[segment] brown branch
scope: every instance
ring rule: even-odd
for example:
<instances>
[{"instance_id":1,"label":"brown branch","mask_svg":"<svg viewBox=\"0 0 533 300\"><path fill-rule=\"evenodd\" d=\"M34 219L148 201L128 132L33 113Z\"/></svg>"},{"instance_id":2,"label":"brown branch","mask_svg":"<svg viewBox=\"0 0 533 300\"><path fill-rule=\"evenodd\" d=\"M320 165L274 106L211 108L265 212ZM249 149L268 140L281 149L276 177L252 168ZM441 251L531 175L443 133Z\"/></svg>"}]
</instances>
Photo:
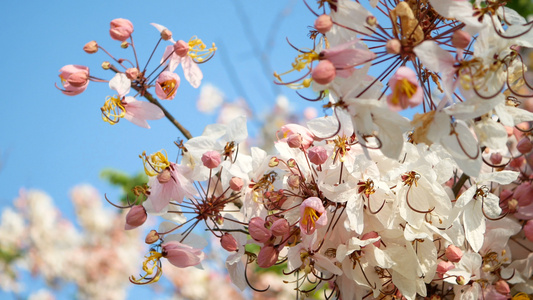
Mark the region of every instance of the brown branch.
<instances>
[{"instance_id":1,"label":"brown branch","mask_svg":"<svg viewBox=\"0 0 533 300\"><path fill-rule=\"evenodd\" d=\"M140 87L132 84L132 88L139 92L151 103L159 107L164 113L164 114L169 121L183 134L185 138L190 139L193 137L190 132L179 123L160 103L157 99L152 96L152 94L146 91L142 91ZM110 65L110 70L111 70L116 73L120 73L120 72L117 68L112 65Z\"/></svg>"}]
</instances>

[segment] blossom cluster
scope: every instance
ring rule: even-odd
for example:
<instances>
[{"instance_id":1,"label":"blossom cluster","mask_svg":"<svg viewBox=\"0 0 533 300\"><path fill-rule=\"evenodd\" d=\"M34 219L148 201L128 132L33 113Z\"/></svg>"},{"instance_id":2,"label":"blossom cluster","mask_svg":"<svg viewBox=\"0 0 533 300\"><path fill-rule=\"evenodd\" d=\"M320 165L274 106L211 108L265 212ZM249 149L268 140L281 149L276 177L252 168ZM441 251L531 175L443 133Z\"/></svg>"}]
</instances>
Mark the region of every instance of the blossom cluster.
<instances>
[{"instance_id":1,"label":"blossom cluster","mask_svg":"<svg viewBox=\"0 0 533 300\"><path fill-rule=\"evenodd\" d=\"M50 287L59 288L65 284L74 283L80 299L123 299L129 282L124 276L136 271L136 267L130 263L141 258L143 249L139 233L124 231L124 214L119 214L104 206L100 195L92 186L81 185L73 188L71 194L78 224L73 223L61 215L50 196L39 190L22 190L19 197L14 200L14 209L8 208L3 211L0 220L0 251L3 255L0 260L1 268L0 289L18 294L30 291L32 287L23 286L19 277L22 270L27 270L34 276L41 276ZM34 296L42 299L47 295L52 299L51 295L43 290Z\"/></svg>"},{"instance_id":2,"label":"blossom cluster","mask_svg":"<svg viewBox=\"0 0 533 300\"><path fill-rule=\"evenodd\" d=\"M171 163L165 150L141 156L149 182L136 190L139 197L127 207L126 230L145 225L149 216L160 216L166 220L146 236L145 241L151 247L143 264L144 276L129 278L134 283L143 284L157 281L163 272L162 259L179 268L201 265L207 243L192 231L202 223L228 253L225 264L234 284L242 290L248 287L261 292L269 287L250 285L247 270L250 264L266 269L281 264L286 284L293 285L296 298L318 293L343 299L526 299L533 293L531 243L533 239L533 158L531 97L533 87L527 82L525 51L533 46L533 24L505 6L505 1L460 1L444 0L414 1L335 1L318 1L316 7L305 4L317 18L310 32L310 48L294 48L299 52L288 72L274 74L275 83L303 91L298 93L307 101L322 101L332 115L310 119L305 125L287 124L281 126L275 138L275 155L256 147L248 149L243 145L248 136L245 116L239 116L226 123L207 126L202 135L177 143L181 159ZM199 62L194 50L195 40L174 42L165 27L155 24L163 39L171 41L160 64L165 67L155 93L162 99L172 98L179 81L171 73L181 62L187 80L196 86L190 65ZM129 110L124 90L133 85L142 97L150 86L142 76L132 81L127 72L119 72L109 83L118 93L122 112ZM410 121L399 113L410 107L419 111ZM65 92L70 90L70 80L63 75Z\"/></svg>"}]
</instances>

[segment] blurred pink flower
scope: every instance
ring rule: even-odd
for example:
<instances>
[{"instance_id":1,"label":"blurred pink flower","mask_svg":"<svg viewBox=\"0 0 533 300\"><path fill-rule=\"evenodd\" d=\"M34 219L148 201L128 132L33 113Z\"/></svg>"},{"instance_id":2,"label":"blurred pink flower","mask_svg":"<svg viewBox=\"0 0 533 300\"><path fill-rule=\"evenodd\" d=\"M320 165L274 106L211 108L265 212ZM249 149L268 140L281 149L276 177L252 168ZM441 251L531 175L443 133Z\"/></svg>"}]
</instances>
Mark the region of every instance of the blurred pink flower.
<instances>
[{"instance_id":1,"label":"blurred pink flower","mask_svg":"<svg viewBox=\"0 0 533 300\"><path fill-rule=\"evenodd\" d=\"M109 32L112 39L120 41L125 41L130 37L134 30L133 25L130 21L126 19L119 18L111 21L110 26L111 27Z\"/></svg>"},{"instance_id":2,"label":"blurred pink flower","mask_svg":"<svg viewBox=\"0 0 533 300\"><path fill-rule=\"evenodd\" d=\"M171 264L177 267L182 268L198 265L204 258L204 254L201 249L196 249L188 245L175 241L170 241L162 245L163 251L163 256L167 258Z\"/></svg>"},{"instance_id":3,"label":"blurred pink flower","mask_svg":"<svg viewBox=\"0 0 533 300\"><path fill-rule=\"evenodd\" d=\"M60 69L60 75L59 75L63 89L59 88L56 83L56 87L62 91L64 95L73 96L80 94L85 91L89 83L89 68L85 66L77 65L67 65Z\"/></svg>"}]
</instances>

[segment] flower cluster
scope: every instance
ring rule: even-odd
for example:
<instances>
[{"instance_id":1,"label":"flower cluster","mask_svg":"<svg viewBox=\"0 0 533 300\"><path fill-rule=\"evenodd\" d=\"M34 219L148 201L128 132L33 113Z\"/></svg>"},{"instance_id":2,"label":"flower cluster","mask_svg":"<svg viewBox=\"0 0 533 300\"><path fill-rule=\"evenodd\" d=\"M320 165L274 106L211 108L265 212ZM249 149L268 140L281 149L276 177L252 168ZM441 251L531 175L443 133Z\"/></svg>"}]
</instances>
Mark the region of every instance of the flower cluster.
<instances>
[{"instance_id":1,"label":"flower cluster","mask_svg":"<svg viewBox=\"0 0 533 300\"><path fill-rule=\"evenodd\" d=\"M246 270L254 262L260 269L282 264L286 284L292 284L297 297L318 293L348 299L524 299L533 293L531 242L533 238L533 147L531 132L532 113L519 100L533 97L521 51L533 47L533 25L505 6L505 1L370 1L364 4L347 0L319 1L316 8L307 6L318 17L310 32L312 47L299 50L290 70L274 76L278 84L319 94L312 101L325 101L324 108L332 111L332 115L310 119L306 125L285 124L278 130L275 155L258 148L245 149L243 142L247 139L246 118L238 117L226 123L207 126L202 135L177 144L182 157L177 163L170 162L165 151L141 155L149 180L136 202L129 206L127 229L143 226L149 216L160 216L167 220L147 235L146 242L152 246L143 265L145 276L129 278L133 283L143 284L157 281L162 273L162 257L178 268L202 264L206 243L192 232L197 225L203 224L229 254L225 263L233 283L242 290L248 286L257 291L269 289L251 285ZM164 57L170 72L181 62L187 78L194 87L199 76L189 64L203 61L201 52L194 51L197 40L173 42L166 28L155 24L163 39L172 41ZM170 98L179 82L169 74L157 96ZM415 108L419 112L410 120L398 113L408 108ZM286 81L287 75L303 71L305 75ZM382 63L381 74L375 74Z\"/></svg>"}]
</instances>

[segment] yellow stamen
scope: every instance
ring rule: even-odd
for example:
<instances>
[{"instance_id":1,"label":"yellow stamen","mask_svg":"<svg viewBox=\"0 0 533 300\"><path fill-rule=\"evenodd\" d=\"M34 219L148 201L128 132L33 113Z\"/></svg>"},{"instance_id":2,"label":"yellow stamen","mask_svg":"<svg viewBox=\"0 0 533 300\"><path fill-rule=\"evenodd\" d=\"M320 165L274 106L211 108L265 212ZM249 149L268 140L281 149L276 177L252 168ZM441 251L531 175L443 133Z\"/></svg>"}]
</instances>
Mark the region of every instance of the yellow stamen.
<instances>
[{"instance_id":1,"label":"yellow stamen","mask_svg":"<svg viewBox=\"0 0 533 300\"><path fill-rule=\"evenodd\" d=\"M159 263L160 258L164 256L160 253L155 251L150 251L149 255L145 256L146 260L143 263L143 270L146 274L137 280L134 275L130 279L133 283L140 284L148 283L144 281L150 275L154 274L154 270L156 271L155 276L152 278L147 279L149 283L157 282L162 274L162 270Z\"/></svg>"},{"instance_id":2,"label":"yellow stamen","mask_svg":"<svg viewBox=\"0 0 533 300\"><path fill-rule=\"evenodd\" d=\"M526 294L521 292L517 294L512 297L512 300L528 300L532 299Z\"/></svg>"},{"instance_id":3,"label":"yellow stamen","mask_svg":"<svg viewBox=\"0 0 533 300\"><path fill-rule=\"evenodd\" d=\"M108 96L106 99L106 101L101 109L102 113L102 119L112 125L116 124L119 120L125 116L125 109L118 95L112 97Z\"/></svg>"},{"instance_id":4,"label":"yellow stamen","mask_svg":"<svg viewBox=\"0 0 533 300\"><path fill-rule=\"evenodd\" d=\"M302 225L309 230L310 229L315 227L315 225L316 221L320 218L321 214L314 209L310 207L305 207L304 212L302 220Z\"/></svg>"},{"instance_id":5,"label":"yellow stamen","mask_svg":"<svg viewBox=\"0 0 533 300\"><path fill-rule=\"evenodd\" d=\"M392 99L391 102L397 106L400 102L400 97L404 96L404 95L408 97L406 98L411 98L416 92L418 87L404 78L404 79L399 80L396 84L392 95Z\"/></svg>"},{"instance_id":6,"label":"yellow stamen","mask_svg":"<svg viewBox=\"0 0 533 300\"><path fill-rule=\"evenodd\" d=\"M214 53L217 49L214 42L213 44L212 42L212 47L207 49L206 45L202 42L203 41L195 36L194 36L188 41L189 49L188 55L194 60L198 63L202 62L205 60L210 58Z\"/></svg>"},{"instance_id":7,"label":"yellow stamen","mask_svg":"<svg viewBox=\"0 0 533 300\"><path fill-rule=\"evenodd\" d=\"M168 98L172 97L176 92L177 88L176 87L176 80L171 79L173 80L168 80L161 83L160 85L163 91L164 91Z\"/></svg>"},{"instance_id":8,"label":"yellow stamen","mask_svg":"<svg viewBox=\"0 0 533 300\"><path fill-rule=\"evenodd\" d=\"M284 81L280 77L295 71L300 71L306 68L310 71L310 66L312 62L319 59L319 54L312 50L311 51L304 53L299 54L295 59L295 60L291 65L292 69L286 72L279 74L275 71L274 76L281 84ZM303 82L299 84L288 84L289 88L298 89L309 87L312 79L307 79L303 80Z\"/></svg>"},{"instance_id":9,"label":"yellow stamen","mask_svg":"<svg viewBox=\"0 0 533 300\"><path fill-rule=\"evenodd\" d=\"M144 151L142 155L138 156L143 160L145 173L149 176L155 176L157 175L170 166L170 161L169 163L167 154L165 150L160 151L155 153L149 156L148 157Z\"/></svg>"}]
</instances>

